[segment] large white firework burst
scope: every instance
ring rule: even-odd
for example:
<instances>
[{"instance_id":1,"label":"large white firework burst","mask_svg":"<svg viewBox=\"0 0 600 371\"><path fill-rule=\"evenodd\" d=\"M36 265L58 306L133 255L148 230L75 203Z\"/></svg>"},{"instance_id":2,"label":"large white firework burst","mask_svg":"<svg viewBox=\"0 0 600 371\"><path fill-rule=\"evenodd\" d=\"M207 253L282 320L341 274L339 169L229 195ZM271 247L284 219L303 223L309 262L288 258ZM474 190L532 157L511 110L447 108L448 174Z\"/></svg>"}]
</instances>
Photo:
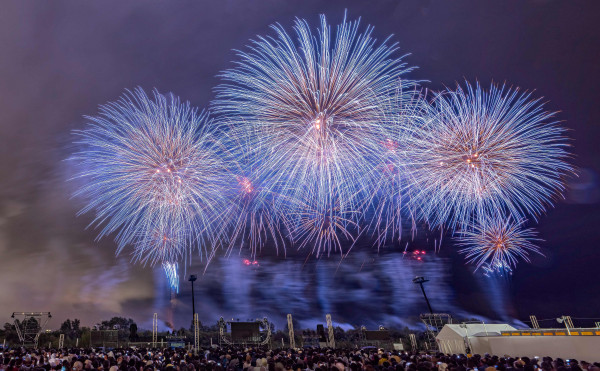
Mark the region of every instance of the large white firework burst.
<instances>
[{"instance_id":1,"label":"large white firework burst","mask_svg":"<svg viewBox=\"0 0 600 371\"><path fill-rule=\"evenodd\" d=\"M573 170L567 162L569 145L564 135L566 131L557 122L552 121L553 113L544 111L538 99L530 99L530 94L507 88L493 86L486 92L477 83L474 87L467 83L465 89L459 86L456 90L439 93L434 96L424 115L427 125L415 131L410 154L410 174L413 192L412 203L421 210L421 216L434 226L446 224L452 229L458 227L467 228L473 220L482 224L492 215L505 214L518 220L528 215L535 218L549 206L564 188L564 175Z\"/></svg>"},{"instance_id":2,"label":"large white firework burst","mask_svg":"<svg viewBox=\"0 0 600 371\"><path fill-rule=\"evenodd\" d=\"M227 82L217 88L216 110L231 121L239 120L239 125L254 133L253 147L265 150L257 153L256 162L268 176L276 194L275 206L294 216L306 215L307 210L297 209L303 205L312 205L310 215L317 209L317 215L335 214L337 219L358 222L376 187L377 167L381 160L382 150L381 142L387 140L381 124L381 110L394 95L400 86L409 87L414 83L400 78L409 70L400 57L396 57L397 45L379 44L372 36L372 28L368 27L364 33L359 33L359 23L343 20L334 34L322 15L320 28L315 34L305 20L297 20L294 28L296 35L296 41L279 25L273 26L277 37L261 37L252 43L248 51L239 53L241 58L236 67L221 74ZM334 239L334 233L325 233L318 236ZM333 248L339 244L324 244ZM305 224L298 220L293 225Z\"/></svg>"},{"instance_id":3,"label":"large white firework burst","mask_svg":"<svg viewBox=\"0 0 600 371\"><path fill-rule=\"evenodd\" d=\"M102 106L98 116L88 117L89 123L83 130L77 131L79 151L72 158L77 161L80 171L77 176L83 180L83 185L75 194L85 199L87 203L80 213L95 212L94 224L102 227L99 237L115 232L119 251L129 244L135 245L134 258L152 264L165 262L172 263L185 259L197 248L202 252L218 245L217 225L227 202L225 188L228 184L227 170L212 136L212 127L209 118L172 95L164 96L155 91L153 99L147 96L142 89L137 89L119 100Z\"/></svg>"}]
</instances>

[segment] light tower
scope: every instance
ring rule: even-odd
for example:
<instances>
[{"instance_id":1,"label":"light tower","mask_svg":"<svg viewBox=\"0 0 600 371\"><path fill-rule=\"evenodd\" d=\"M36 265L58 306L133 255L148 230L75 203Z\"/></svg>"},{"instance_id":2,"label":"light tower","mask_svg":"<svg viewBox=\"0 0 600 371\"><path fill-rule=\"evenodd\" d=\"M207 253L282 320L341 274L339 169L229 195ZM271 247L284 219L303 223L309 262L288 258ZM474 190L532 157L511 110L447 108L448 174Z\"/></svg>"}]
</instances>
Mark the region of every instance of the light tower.
<instances>
[{"instance_id":1,"label":"light tower","mask_svg":"<svg viewBox=\"0 0 600 371\"><path fill-rule=\"evenodd\" d=\"M420 315L420 319L426 326L427 344L428 350L434 350L439 348L439 345L436 340L436 335L443 328L445 324L452 324L452 319L450 315L445 313L434 313L424 289L423 284L429 281L429 280L421 276L417 276L411 281L415 284L418 284L420 287L428 307L430 313L424 313Z\"/></svg>"},{"instance_id":2,"label":"light tower","mask_svg":"<svg viewBox=\"0 0 600 371\"><path fill-rule=\"evenodd\" d=\"M433 314L433 311L429 301L425 292L423 284L426 282L430 281L421 276L418 276L413 279L413 280L412 279L413 283L420 285L420 287L428 307L430 314Z\"/></svg>"},{"instance_id":3,"label":"light tower","mask_svg":"<svg viewBox=\"0 0 600 371\"><path fill-rule=\"evenodd\" d=\"M191 282L192 290L192 307L193 309L192 314L192 318L194 318L195 312L196 314L195 307L194 288L194 283L197 279L197 276L195 275L190 275L189 279L187 280Z\"/></svg>"}]
</instances>

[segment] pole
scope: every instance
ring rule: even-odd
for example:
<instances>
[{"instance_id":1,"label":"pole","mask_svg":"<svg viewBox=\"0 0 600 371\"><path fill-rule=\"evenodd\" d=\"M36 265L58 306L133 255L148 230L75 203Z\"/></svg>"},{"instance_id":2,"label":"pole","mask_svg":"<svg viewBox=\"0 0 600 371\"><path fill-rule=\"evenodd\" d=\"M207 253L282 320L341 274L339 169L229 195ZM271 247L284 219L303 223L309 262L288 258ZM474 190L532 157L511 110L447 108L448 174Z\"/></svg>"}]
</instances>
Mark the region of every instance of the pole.
<instances>
[{"instance_id":1,"label":"pole","mask_svg":"<svg viewBox=\"0 0 600 371\"><path fill-rule=\"evenodd\" d=\"M421 283L419 283L421 289L427 304L429 310L432 315L433 313L433 311L429 301L426 295L422 281Z\"/></svg>"},{"instance_id":2,"label":"pole","mask_svg":"<svg viewBox=\"0 0 600 371\"><path fill-rule=\"evenodd\" d=\"M193 312L194 316L196 312L195 309L195 305L194 288L194 281L192 281L192 298Z\"/></svg>"},{"instance_id":3,"label":"pole","mask_svg":"<svg viewBox=\"0 0 600 371\"><path fill-rule=\"evenodd\" d=\"M192 290L192 316L193 320L196 313L195 309L195 305L194 288L194 281L198 280L196 275L190 275L189 281L191 282Z\"/></svg>"}]
</instances>

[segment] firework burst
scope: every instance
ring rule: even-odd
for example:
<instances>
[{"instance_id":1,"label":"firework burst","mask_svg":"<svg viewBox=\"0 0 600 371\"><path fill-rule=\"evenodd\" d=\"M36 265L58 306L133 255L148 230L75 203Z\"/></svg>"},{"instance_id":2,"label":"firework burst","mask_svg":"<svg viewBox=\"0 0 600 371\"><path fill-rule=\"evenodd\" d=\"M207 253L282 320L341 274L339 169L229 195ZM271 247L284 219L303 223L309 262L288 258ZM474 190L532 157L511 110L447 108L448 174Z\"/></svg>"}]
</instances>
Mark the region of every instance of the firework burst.
<instances>
[{"instance_id":1,"label":"firework burst","mask_svg":"<svg viewBox=\"0 0 600 371\"><path fill-rule=\"evenodd\" d=\"M187 103L183 104L174 95L164 96L155 91L153 100L139 88L119 100L101 107L99 116L88 117L89 123L86 128L75 133L79 138L80 151L73 156L81 170L78 175L85 183L75 194L84 198L88 203L79 213L95 212L94 225L102 227L98 238L115 232L119 251L129 244L135 245L134 259L153 264L165 262L171 263L187 258L196 246L201 252L218 244L215 223L219 222L226 199L224 190L227 183L226 168L214 143L210 121L204 113L199 113Z\"/></svg>"},{"instance_id":2,"label":"firework burst","mask_svg":"<svg viewBox=\"0 0 600 371\"><path fill-rule=\"evenodd\" d=\"M412 199L416 208L420 208L423 217L434 226L447 224L453 229L457 227L467 228L474 219L481 224L497 213L510 215L517 220L529 215L535 217L552 204L553 198L564 189L563 175L573 170L566 161L569 156L567 150L568 144L564 136L565 130L555 122L549 122L554 113L544 112L538 98L530 101L530 94L492 85L489 91L483 91L478 84L474 87L467 83L466 89L458 87L456 91L443 92L435 95L425 115L427 123L422 129L414 131L410 177L415 195Z\"/></svg>"},{"instance_id":3,"label":"firework burst","mask_svg":"<svg viewBox=\"0 0 600 371\"><path fill-rule=\"evenodd\" d=\"M539 240L535 231L530 228L523 228L524 219L516 221L509 217L507 218L495 217L481 225L474 225L468 230L462 231L458 244L464 248L458 251L465 255L468 263L476 264L476 270L481 268L486 272L503 272L510 273L520 259L529 262L530 253L542 254L534 243Z\"/></svg>"},{"instance_id":4,"label":"firework burst","mask_svg":"<svg viewBox=\"0 0 600 371\"><path fill-rule=\"evenodd\" d=\"M306 204L314 205L320 215L335 212L337 218L346 219L349 215L355 223L362 216L366 203L373 193L378 174L375 170L381 155L380 141L387 139L381 124L381 110L394 95L399 86L408 86L414 83L399 78L409 70L400 58L394 57L396 46L377 43L371 35L372 27L360 34L358 22L343 21L337 28L334 36L323 15L318 33L313 33L305 20L297 20L295 25L296 41L279 25L272 26L277 37L260 38L252 44L249 51L240 53L241 60L236 67L223 73L226 83L217 88L215 110L256 135L252 141L254 145L267 151L267 155L257 161L263 174L268 174L274 193L278 195L274 200L275 207L285 211L289 215L302 215L309 211L296 208ZM318 234L324 238L334 238L333 234Z\"/></svg>"}]
</instances>

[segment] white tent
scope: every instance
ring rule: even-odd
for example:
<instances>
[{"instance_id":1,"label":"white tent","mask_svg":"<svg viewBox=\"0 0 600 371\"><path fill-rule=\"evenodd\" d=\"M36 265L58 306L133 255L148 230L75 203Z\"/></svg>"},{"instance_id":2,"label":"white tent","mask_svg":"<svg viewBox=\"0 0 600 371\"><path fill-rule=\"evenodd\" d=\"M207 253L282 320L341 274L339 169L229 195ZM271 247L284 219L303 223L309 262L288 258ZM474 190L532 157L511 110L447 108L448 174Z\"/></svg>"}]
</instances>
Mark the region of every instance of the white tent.
<instances>
[{"instance_id":1,"label":"white tent","mask_svg":"<svg viewBox=\"0 0 600 371\"><path fill-rule=\"evenodd\" d=\"M476 324L448 324L443 327L436 337L440 351L444 353L455 354L462 354L466 353L466 346L470 348L472 354L480 354L491 353L491 349L488 341L489 337L500 336L501 331L513 331L517 329L507 324L488 324L478 323Z\"/></svg>"}]
</instances>

